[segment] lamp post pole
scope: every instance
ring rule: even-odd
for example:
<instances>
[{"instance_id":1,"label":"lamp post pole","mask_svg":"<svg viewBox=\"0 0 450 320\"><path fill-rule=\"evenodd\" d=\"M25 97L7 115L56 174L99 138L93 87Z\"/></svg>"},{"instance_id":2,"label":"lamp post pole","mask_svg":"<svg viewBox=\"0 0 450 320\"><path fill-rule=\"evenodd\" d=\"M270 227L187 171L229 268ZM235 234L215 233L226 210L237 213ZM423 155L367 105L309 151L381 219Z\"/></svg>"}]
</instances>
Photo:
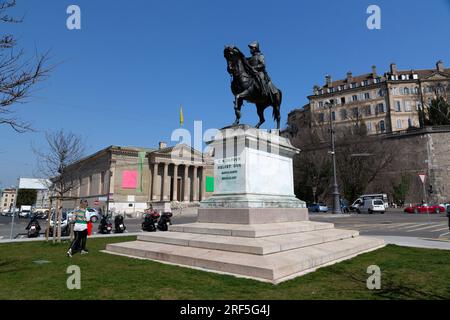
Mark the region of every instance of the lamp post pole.
<instances>
[{"instance_id":1,"label":"lamp post pole","mask_svg":"<svg viewBox=\"0 0 450 320\"><path fill-rule=\"evenodd\" d=\"M332 190L333 201L332 214L337 214L341 213L340 196L338 188L337 180L336 165L335 140L335 130L333 125L332 110L334 106L334 102L332 99L331 101L326 103L329 109L330 123L331 145L332 149L331 151L333 166L333 192Z\"/></svg>"}]
</instances>

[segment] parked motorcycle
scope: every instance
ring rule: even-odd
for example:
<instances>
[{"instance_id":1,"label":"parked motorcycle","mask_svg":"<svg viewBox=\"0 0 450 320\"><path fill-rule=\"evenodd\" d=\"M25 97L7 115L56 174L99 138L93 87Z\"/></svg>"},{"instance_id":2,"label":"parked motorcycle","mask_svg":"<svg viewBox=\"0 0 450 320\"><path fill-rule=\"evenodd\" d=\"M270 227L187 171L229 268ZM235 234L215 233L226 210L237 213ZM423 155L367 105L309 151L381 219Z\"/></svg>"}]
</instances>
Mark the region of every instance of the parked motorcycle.
<instances>
[{"instance_id":1,"label":"parked motorcycle","mask_svg":"<svg viewBox=\"0 0 450 320\"><path fill-rule=\"evenodd\" d=\"M172 225L171 221L172 213L170 212L164 212L161 216L159 220L157 225L157 229L161 231L168 231L168 224Z\"/></svg>"},{"instance_id":2,"label":"parked motorcycle","mask_svg":"<svg viewBox=\"0 0 450 320\"><path fill-rule=\"evenodd\" d=\"M123 233L125 231L126 227L124 224L124 217L121 215L117 215L115 218L114 222L115 226L115 233Z\"/></svg>"},{"instance_id":3,"label":"parked motorcycle","mask_svg":"<svg viewBox=\"0 0 450 320\"><path fill-rule=\"evenodd\" d=\"M153 211L149 213L145 213L144 217L144 221L142 223L142 230L144 231L153 232L157 230L156 225L158 223L158 219L160 216L160 214L155 211Z\"/></svg>"},{"instance_id":4,"label":"parked motorcycle","mask_svg":"<svg viewBox=\"0 0 450 320\"><path fill-rule=\"evenodd\" d=\"M111 233L112 229L112 224L110 219L110 215L103 215L100 222L98 229L99 233L103 234L107 234Z\"/></svg>"},{"instance_id":5,"label":"parked motorcycle","mask_svg":"<svg viewBox=\"0 0 450 320\"><path fill-rule=\"evenodd\" d=\"M36 217L34 217L29 223L27 227L26 226L27 234L28 238L34 238L39 236L39 233L41 229L40 225Z\"/></svg>"}]
</instances>

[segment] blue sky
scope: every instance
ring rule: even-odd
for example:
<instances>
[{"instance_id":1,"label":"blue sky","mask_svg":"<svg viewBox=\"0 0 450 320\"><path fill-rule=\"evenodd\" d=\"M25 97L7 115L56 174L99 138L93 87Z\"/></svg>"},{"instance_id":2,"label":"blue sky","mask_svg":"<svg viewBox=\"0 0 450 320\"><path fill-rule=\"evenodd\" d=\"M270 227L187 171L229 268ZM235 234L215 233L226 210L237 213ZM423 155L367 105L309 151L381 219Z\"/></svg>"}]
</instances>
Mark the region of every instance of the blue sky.
<instances>
[{"instance_id":1,"label":"blue sky","mask_svg":"<svg viewBox=\"0 0 450 320\"><path fill-rule=\"evenodd\" d=\"M7 127L0 127L0 186L13 185L19 176L36 176L36 165L30 144L45 148L44 131L62 128L81 135L85 138L88 154L112 144L154 147L161 140L170 143L171 132L179 126L179 105L183 105L186 129L192 129L194 120L203 120L203 129L224 127L234 122L233 97L229 88L230 80L223 55L224 44L235 44L248 54L247 44L258 39L265 57L268 71L276 85L283 91L282 120L283 125L289 111L305 104L314 84L323 84L325 74L331 74L334 79L343 78L349 69L355 74L370 72L371 65L376 64L379 72L386 72L391 62L397 62L399 69L433 68L437 60L442 59L446 67L450 66L450 0L420 1L368 1L358 0L336 1L294 1L238 0L218 1L207 0L175 1L135 0L131 1L81 0L47 0L35 1L17 0L17 6L12 13L25 17L24 23L12 26L2 26L2 32L11 31L19 38L21 47L30 55L51 49L52 62L57 66L47 81L43 82L27 104L15 106L16 115L33 124L35 132L18 134ZM71 31L66 28L66 9L72 3L81 7L82 29ZM373 3L381 7L381 30L370 30L366 27L367 7ZM244 104L242 122L252 124L257 122L255 107L250 104ZM274 126L268 109L264 128Z\"/></svg>"}]
</instances>

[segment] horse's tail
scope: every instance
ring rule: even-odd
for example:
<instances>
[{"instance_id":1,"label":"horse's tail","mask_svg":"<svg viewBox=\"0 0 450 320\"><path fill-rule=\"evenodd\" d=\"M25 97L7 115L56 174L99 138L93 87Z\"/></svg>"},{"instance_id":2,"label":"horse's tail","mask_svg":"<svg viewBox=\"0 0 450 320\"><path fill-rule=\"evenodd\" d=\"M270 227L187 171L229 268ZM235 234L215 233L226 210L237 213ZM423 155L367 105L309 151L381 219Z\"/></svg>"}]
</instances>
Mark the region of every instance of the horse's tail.
<instances>
[{"instance_id":1,"label":"horse's tail","mask_svg":"<svg viewBox=\"0 0 450 320\"><path fill-rule=\"evenodd\" d=\"M279 119L280 115L280 111L282 100L282 92L279 88L278 91L278 93L274 95L273 100L274 100L272 106L273 104L273 111L272 115L274 120L275 120Z\"/></svg>"}]
</instances>

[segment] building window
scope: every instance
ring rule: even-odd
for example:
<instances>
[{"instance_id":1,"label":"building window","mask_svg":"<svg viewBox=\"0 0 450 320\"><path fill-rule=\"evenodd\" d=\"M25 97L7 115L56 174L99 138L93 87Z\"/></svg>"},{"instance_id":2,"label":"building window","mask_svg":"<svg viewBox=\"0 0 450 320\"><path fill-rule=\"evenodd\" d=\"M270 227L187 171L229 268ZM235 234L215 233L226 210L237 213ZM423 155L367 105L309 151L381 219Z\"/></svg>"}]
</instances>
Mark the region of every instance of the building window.
<instances>
[{"instance_id":1,"label":"building window","mask_svg":"<svg viewBox=\"0 0 450 320\"><path fill-rule=\"evenodd\" d=\"M371 109L371 105L367 105L365 108L365 114L366 116L370 116L372 114Z\"/></svg>"},{"instance_id":2,"label":"building window","mask_svg":"<svg viewBox=\"0 0 450 320\"><path fill-rule=\"evenodd\" d=\"M341 103L343 106L346 102L346 101L345 97L341 97Z\"/></svg>"},{"instance_id":3,"label":"building window","mask_svg":"<svg viewBox=\"0 0 450 320\"><path fill-rule=\"evenodd\" d=\"M381 81L382 80L378 77L379 78L375 78L374 81L376 83L380 83Z\"/></svg>"},{"instance_id":4,"label":"building window","mask_svg":"<svg viewBox=\"0 0 450 320\"><path fill-rule=\"evenodd\" d=\"M356 86L356 83L352 83L351 86L351 88L356 88L357 84Z\"/></svg>"},{"instance_id":5,"label":"building window","mask_svg":"<svg viewBox=\"0 0 450 320\"><path fill-rule=\"evenodd\" d=\"M352 101L358 101L358 99L357 95L353 95L352 97Z\"/></svg>"},{"instance_id":6,"label":"building window","mask_svg":"<svg viewBox=\"0 0 450 320\"><path fill-rule=\"evenodd\" d=\"M334 93L334 88L329 88L329 92L332 93Z\"/></svg>"},{"instance_id":7,"label":"building window","mask_svg":"<svg viewBox=\"0 0 450 320\"><path fill-rule=\"evenodd\" d=\"M385 94L383 89L379 89L378 92L378 96L380 97L384 97Z\"/></svg>"},{"instance_id":8,"label":"building window","mask_svg":"<svg viewBox=\"0 0 450 320\"><path fill-rule=\"evenodd\" d=\"M365 100L370 99L370 93L368 92L366 93L364 93L364 98L367 99Z\"/></svg>"},{"instance_id":9,"label":"building window","mask_svg":"<svg viewBox=\"0 0 450 320\"><path fill-rule=\"evenodd\" d=\"M376 108L376 112L379 113L383 113L385 112L384 105L383 103L379 103L381 104L377 104Z\"/></svg>"},{"instance_id":10,"label":"building window","mask_svg":"<svg viewBox=\"0 0 450 320\"><path fill-rule=\"evenodd\" d=\"M346 109L342 109L341 112L341 118L342 120L346 120L347 118L347 111Z\"/></svg>"},{"instance_id":11,"label":"building window","mask_svg":"<svg viewBox=\"0 0 450 320\"><path fill-rule=\"evenodd\" d=\"M404 90L404 94L406 95L410 93L410 92L409 88L405 87Z\"/></svg>"},{"instance_id":12,"label":"building window","mask_svg":"<svg viewBox=\"0 0 450 320\"><path fill-rule=\"evenodd\" d=\"M385 127L385 123L384 120L382 120L379 122L380 130L381 132L385 132L386 131Z\"/></svg>"},{"instance_id":13,"label":"building window","mask_svg":"<svg viewBox=\"0 0 450 320\"><path fill-rule=\"evenodd\" d=\"M402 129L402 120L401 119L397 119L397 127L398 129Z\"/></svg>"},{"instance_id":14,"label":"building window","mask_svg":"<svg viewBox=\"0 0 450 320\"><path fill-rule=\"evenodd\" d=\"M411 118L408 118L408 128L414 127L413 126L413 124Z\"/></svg>"},{"instance_id":15,"label":"building window","mask_svg":"<svg viewBox=\"0 0 450 320\"><path fill-rule=\"evenodd\" d=\"M334 111L331 113L332 120L335 121L336 119L336 115Z\"/></svg>"},{"instance_id":16,"label":"building window","mask_svg":"<svg viewBox=\"0 0 450 320\"><path fill-rule=\"evenodd\" d=\"M368 80L364 80L363 83L364 86L366 86L370 83L369 82Z\"/></svg>"},{"instance_id":17,"label":"building window","mask_svg":"<svg viewBox=\"0 0 450 320\"><path fill-rule=\"evenodd\" d=\"M352 109L352 113L353 117L358 118L359 115L359 111L358 107L356 107Z\"/></svg>"},{"instance_id":18,"label":"building window","mask_svg":"<svg viewBox=\"0 0 450 320\"><path fill-rule=\"evenodd\" d=\"M319 113L318 117L319 115L319 122L322 123L325 121L325 117L324 113Z\"/></svg>"},{"instance_id":19,"label":"building window","mask_svg":"<svg viewBox=\"0 0 450 320\"><path fill-rule=\"evenodd\" d=\"M373 123L369 122L366 124L367 130L368 132L372 132L372 124Z\"/></svg>"},{"instance_id":20,"label":"building window","mask_svg":"<svg viewBox=\"0 0 450 320\"><path fill-rule=\"evenodd\" d=\"M340 85L340 89L343 90L345 90L345 85Z\"/></svg>"},{"instance_id":21,"label":"building window","mask_svg":"<svg viewBox=\"0 0 450 320\"><path fill-rule=\"evenodd\" d=\"M405 112L410 112L412 110L411 106L410 101L405 101Z\"/></svg>"},{"instance_id":22,"label":"building window","mask_svg":"<svg viewBox=\"0 0 450 320\"><path fill-rule=\"evenodd\" d=\"M395 101L396 110L397 112L401 112L401 102L399 101Z\"/></svg>"},{"instance_id":23,"label":"building window","mask_svg":"<svg viewBox=\"0 0 450 320\"><path fill-rule=\"evenodd\" d=\"M322 108L324 104L323 105L323 101L320 101L319 103L319 107Z\"/></svg>"}]
</instances>

